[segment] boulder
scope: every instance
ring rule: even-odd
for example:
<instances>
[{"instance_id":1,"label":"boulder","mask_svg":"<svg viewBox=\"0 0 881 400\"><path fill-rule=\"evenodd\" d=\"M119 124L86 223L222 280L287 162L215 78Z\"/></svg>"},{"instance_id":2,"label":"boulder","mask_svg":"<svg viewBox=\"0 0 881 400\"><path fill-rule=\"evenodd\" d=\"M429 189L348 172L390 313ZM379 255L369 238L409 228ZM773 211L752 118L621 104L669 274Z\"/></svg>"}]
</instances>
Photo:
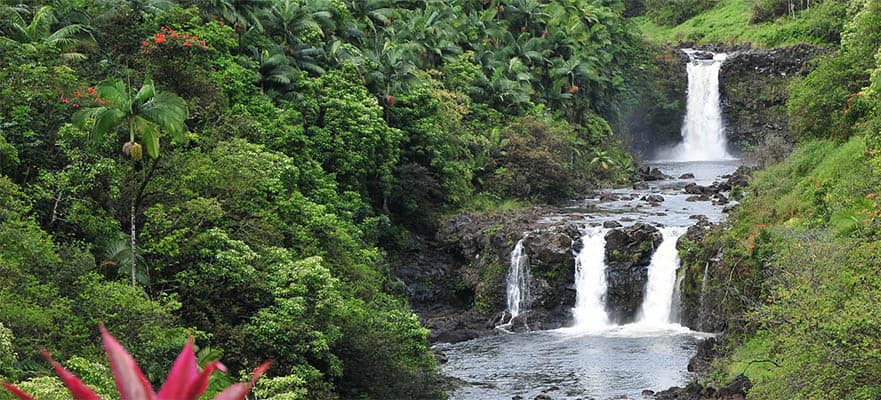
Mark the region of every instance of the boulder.
<instances>
[{"instance_id":1,"label":"boulder","mask_svg":"<svg viewBox=\"0 0 881 400\"><path fill-rule=\"evenodd\" d=\"M605 254L607 267L606 272L607 283L606 308L611 321L620 324L633 322L644 297L645 286L648 278L648 272L647 268L650 263L652 255L663 239L661 233L656 227L643 223L638 223L629 227L614 229L605 234L606 243Z\"/></svg>"},{"instance_id":2,"label":"boulder","mask_svg":"<svg viewBox=\"0 0 881 400\"><path fill-rule=\"evenodd\" d=\"M641 199L642 201L646 201L650 203L660 203L665 201L664 197L660 195L656 194L650 194L652 195L647 195L642 197Z\"/></svg>"},{"instance_id":3,"label":"boulder","mask_svg":"<svg viewBox=\"0 0 881 400\"><path fill-rule=\"evenodd\" d=\"M679 179L694 179L695 177L696 176L692 173L686 173L679 176Z\"/></svg>"},{"instance_id":4,"label":"boulder","mask_svg":"<svg viewBox=\"0 0 881 400\"><path fill-rule=\"evenodd\" d=\"M610 229L618 228L623 227L621 226L623 225L616 221L605 221L602 226L605 228Z\"/></svg>"},{"instance_id":5,"label":"boulder","mask_svg":"<svg viewBox=\"0 0 881 400\"><path fill-rule=\"evenodd\" d=\"M653 168L649 167L642 167L638 170L639 178L643 181L657 181L661 180L672 179L672 177L663 173L661 170L656 167Z\"/></svg>"}]
</instances>

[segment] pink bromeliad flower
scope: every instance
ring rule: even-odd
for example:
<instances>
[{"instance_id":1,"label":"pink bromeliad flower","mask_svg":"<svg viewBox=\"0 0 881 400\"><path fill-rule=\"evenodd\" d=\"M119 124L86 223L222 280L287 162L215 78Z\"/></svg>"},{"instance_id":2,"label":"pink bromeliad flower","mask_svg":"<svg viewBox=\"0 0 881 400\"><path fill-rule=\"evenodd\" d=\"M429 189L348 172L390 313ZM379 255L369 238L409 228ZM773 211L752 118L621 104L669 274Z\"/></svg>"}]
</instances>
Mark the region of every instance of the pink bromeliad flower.
<instances>
[{"instance_id":1,"label":"pink bromeliad flower","mask_svg":"<svg viewBox=\"0 0 881 400\"><path fill-rule=\"evenodd\" d=\"M167 378L157 395L133 358L113 336L101 325L102 340L119 393L121 400L197 400L207 388L210 375L216 370L226 371L225 366L218 361L211 362L199 373L193 346L193 340L191 336L172 366ZM75 400L101 400L98 395L73 374L51 358L45 351L44 356L49 360L54 369L70 392ZM261 365L254 370L250 382L233 384L216 396L213 400L243 400L255 383L269 367L270 362ZM36 400L13 384L3 382L1 386L22 400Z\"/></svg>"}]
</instances>

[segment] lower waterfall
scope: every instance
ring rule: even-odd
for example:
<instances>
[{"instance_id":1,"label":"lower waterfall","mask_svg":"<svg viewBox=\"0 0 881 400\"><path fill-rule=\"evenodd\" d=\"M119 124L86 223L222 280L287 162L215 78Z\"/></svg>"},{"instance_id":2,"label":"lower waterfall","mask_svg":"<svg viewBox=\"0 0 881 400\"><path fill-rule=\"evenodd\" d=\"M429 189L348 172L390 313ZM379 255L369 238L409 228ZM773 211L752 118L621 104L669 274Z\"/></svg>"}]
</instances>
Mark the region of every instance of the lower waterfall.
<instances>
[{"instance_id":1,"label":"lower waterfall","mask_svg":"<svg viewBox=\"0 0 881 400\"><path fill-rule=\"evenodd\" d=\"M575 275L576 299L575 306L572 310L575 322L574 328L580 330L601 330L609 325L608 317L605 308L604 297L606 293L607 285L605 270L605 235L608 229L590 228L582 238L583 247L575 259Z\"/></svg>"},{"instance_id":2,"label":"lower waterfall","mask_svg":"<svg viewBox=\"0 0 881 400\"><path fill-rule=\"evenodd\" d=\"M676 272L680 265L680 261L676 244L680 236L685 233L686 229L681 227L665 227L661 229L663 237L662 242L652 257L651 263L648 269L648 281L646 287L645 295L637 321L640 325L662 327L676 321L671 321L674 293L676 282Z\"/></svg>"},{"instance_id":3,"label":"lower waterfall","mask_svg":"<svg viewBox=\"0 0 881 400\"><path fill-rule=\"evenodd\" d=\"M507 310L510 315L511 320L520 315L521 310L527 309L529 305L529 282L528 257L525 252L523 244L525 237L517 242L511 254L510 268L507 277Z\"/></svg>"}]
</instances>

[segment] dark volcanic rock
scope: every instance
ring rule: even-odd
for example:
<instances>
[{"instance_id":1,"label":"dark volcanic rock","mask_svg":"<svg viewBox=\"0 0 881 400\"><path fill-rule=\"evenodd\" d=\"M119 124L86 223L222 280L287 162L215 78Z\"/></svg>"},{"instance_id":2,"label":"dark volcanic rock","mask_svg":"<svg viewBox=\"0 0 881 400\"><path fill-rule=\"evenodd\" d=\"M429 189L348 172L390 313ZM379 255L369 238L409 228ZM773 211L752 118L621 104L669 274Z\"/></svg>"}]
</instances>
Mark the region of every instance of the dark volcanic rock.
<instances>
[{"instance_id":1,"label":"dark volcanic rock","mask_svg":"<svg viewBox=\"0 0 881 400\"><path fill-rule=\"evenodd\" d=\"M623 227L621 226L623 225L616 221L606 221L603 223L603 227L609 229L618 228Z\"/></svg>"},{"instance_id":2,"label":"dark volcanic rock","mask_svg":"<svg viewBox=\"0 0 881 400\"><path fill-rule=\"evenodd\" d=\"M801 44L772 50L754 49L733 52L723 64L720 73L720 90L723 116L729 143L740 149L746 144L755 145L770 135L777 135L786 139L790 138L789 126L785 104L788 93L787 88L791 78L806 75L810 70L810 60L827 51L811 45Z\"/></svg>"},{"instance_id":3,"label":"dark volcanic rock","mask_svg":"<svg viewBox=\"0 0 881 400\"><path fill-rule=\"evenodd\" d=\"M606 306L611 321L620 324L632 322L635 318L644 296L644 289L647 282L648 274L647 268L650 263L652 254L662 240L662 235L656 227L642 223L638 223L630 227L612 230L605 236L606 242L605 254L607 267L606 276L608 284Z\"/></svg>"},{"instance_id":4,"label":"dark volcanic rock","mask_svg":"<svg viewBox=\"0 0 881 400\"><path fill-rule=\"evenodd\" d=\"M647 195L641 198L641 200L646 201L652 203L657 203L664 202L664 197L660 195L656 194L650 194L652 195Z\"/></svg>"},{"instance_id":5,"label":"dark volcanic rock","mask_svg":"<svg viewBox=\"0 0 881 400\"><path fill-rule=\"evenodd\" d=\"M672 176L667 175L663 173L660 169L656 168L647 167L643 167L638 170L639 178L643 181L656 181L661 180L672 179Z\"/></svg>"},{"instance_id":6,"label":"dark volcanic rock","mask_svg":"<svg viewBox=\"0 0 881 400\"><path fill-rule=\"evenodd\" d=\"M680 176L679 179L694 179L695 177L695 175L691 173L685 173Z\"/></svg>"},{"instance_id":7,"label":"dark volcanic rock","mask_svg":"<svg viewBox=\"0 0 881 400\"><path fill-rule=\"evenodd\" d=\"M689 361L687 369L689 372L693 372L703 377L709 370L713 361L721 355L722 347L719 342L715 337L710 337L698 344L696 355L692 357Z\"/></svg>"}]
</instances>

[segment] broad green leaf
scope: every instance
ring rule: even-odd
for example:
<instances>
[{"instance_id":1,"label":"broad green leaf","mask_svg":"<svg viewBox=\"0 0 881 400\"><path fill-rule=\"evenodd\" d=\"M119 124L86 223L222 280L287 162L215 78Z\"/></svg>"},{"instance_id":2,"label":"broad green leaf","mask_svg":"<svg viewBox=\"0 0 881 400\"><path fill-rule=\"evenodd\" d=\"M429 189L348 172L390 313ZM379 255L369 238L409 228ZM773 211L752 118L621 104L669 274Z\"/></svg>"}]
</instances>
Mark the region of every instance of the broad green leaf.
<instances>
[{"instance_id":1,"label":"broad green leaf","mask_svg":"<svg viewBox=\"0 0 881 400\"><path fill-rule=\"evenodd\" d=\"M155 87L151 78L147 78L138 92L135 98L141 103L145 102L151 98L156 95Z\"/></svg>"},{"instance_id":2,"label":"broad green leaf","mask_svg":"<svg viewBox=\"0 0 881 400\"><path fill-rule=\"evenodd\" d=\"M158 125L139 116L135 116L132 120L132 127L144 143L144 146L149 156L154 159L158 157L159 151L159 142L160 134Z\"/></svg>"},{"instance_id":3,"label":"broad green leaf","mask_svg":"<svg viewBox=\"0 0 881 400\"><path fill-rule=\"evenodd\" d=\"M125 115L120 109L109 109L103 108L105 109L96 115L95 122L92 132L96 138L101 137L114 130L115 130L124 117Z\"/></svg>"},{"instance_id":4,"label":"broad green leaf","mask_svg":"<svg viewBox=\"0 0 881 400\"><path fill-rule=\"evenodd\" d=\"M185 140L185 130L184 122L189 114L186 105L182 99L173 93L159 91L148 101L139 107L138 113L147 120L157 125L162 132L171 135L174 141L181 141Z\"/></svg>"},{"instance_id":5,"label":"broad green leaf","mask_svg":"<svg viewBox=\"0 0 881 400\"><path fill-rule=\"evenodd\" d=\"M125 112L131 112L131 107L126 86L120 79L113 79L103 82L97 89L97 96L110 102L109 106L119 109Z\"/></svg>"}]
</instances>

